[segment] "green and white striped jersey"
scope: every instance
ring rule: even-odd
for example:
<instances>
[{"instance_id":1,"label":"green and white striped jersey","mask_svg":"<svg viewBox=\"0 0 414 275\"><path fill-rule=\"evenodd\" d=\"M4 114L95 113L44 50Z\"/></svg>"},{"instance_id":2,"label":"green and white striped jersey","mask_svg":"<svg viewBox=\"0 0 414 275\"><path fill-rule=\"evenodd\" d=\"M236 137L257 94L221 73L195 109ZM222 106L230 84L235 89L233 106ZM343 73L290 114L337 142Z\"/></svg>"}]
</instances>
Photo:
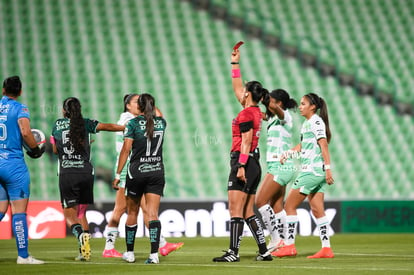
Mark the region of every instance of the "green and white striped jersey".
<instances>
[{"instance_id":1,"label":"green and white striped jersey","mask_svg":"<svg viewBox=\"0 0 414 275\"><path fill-rule=\"evenodd\" d=\"M281 154L285 151L291 149L292 145L292 134L293 122L292 117L289 111L285 109L284 114L284 119L282 120L275 116L269 119L267 129L267 162L279 161Z\"/></svg>"},{"instance_id":2,"label":"green and white striped jersey","mask_svg":"<svg viewBox=\"0 0 414 275\"><path fill-rule=\"evenodd\" d=\"M301 133L301 172L310 172L317 176L321 176L324 174L323 169L323 160L320 147L317 141L322 138L326 138L326 130L324 121L315 113L309 120L305 120L302 126Z\"/></svg>"},{"instance_id":3,"label":"green and white striped jersey","mask_svg":"<svg viewBox=\"0 0 414 275\"><path fill-rule=\"evenodd\" d=\"M121 151L123 144L124 136L123 132L116 132L116 148L117 156L114 168L114 173L116 173L118 163L119 159L119 155ZM126 125L127 122L135 117L132 113L128 112L123 112L125 113L121 113L120 117L117 123L119 125ZM124 168L121 173L121 177L124 181L125 179L126 173L129 162L129 157L127 161L127 162L124 167Z\"/></svg>"},{"instance_id":4,"label":"green and white striped jersey","mask_svg":"<svg viewBox=\"0 0 414 275\"><path fill-rule=\"evenodd\" d=\"M127 122L135 117L132 113L128 112L123 112L125 113L121 113L120 117L117 123L119 125L126 125ZM116 151L119 156L119 154L123 145L123 141L124 137L123 132L116 132Z\"/></svg>"}]
</instances>

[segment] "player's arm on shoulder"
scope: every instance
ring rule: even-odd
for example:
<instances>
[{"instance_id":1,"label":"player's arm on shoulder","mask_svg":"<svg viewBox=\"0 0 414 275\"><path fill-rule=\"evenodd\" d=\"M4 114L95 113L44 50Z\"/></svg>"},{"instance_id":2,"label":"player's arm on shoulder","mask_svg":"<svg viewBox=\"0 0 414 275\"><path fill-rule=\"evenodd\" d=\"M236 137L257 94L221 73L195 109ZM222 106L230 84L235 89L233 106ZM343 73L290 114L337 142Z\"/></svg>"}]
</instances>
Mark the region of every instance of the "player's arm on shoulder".
<instances>
[{"instance_id":1,"label":"player's arm on shoulder","mask_svg":"<svg viewBox=\"0 0 414 275\"><path fill-rule=\"evenodd\" d=\"M18 123L21 134L24 141L29 147L29 148L33 148L37 147L37 143L31 131L30 122L29 118L24 117L19 119L18 118Z\"/></svg>"},{"instance_id":2,"label":"player's arm on shoulder","mask_svg":"<svg viewBox=\"0 0 414 275\"><path fill-rule=\"evenodd\" d=\"M160 108L155 107L156 116L159 117L163 117L163 113L158 109Z\"/></svg>"},{"instance_id":3,"label":"player's arm on shoulder","mask_svg":"<svg viewBox=\"0 0 414 275\"><path fill-rule=\"evenodd\" d=\"M120 131L124 131L125 127L124 125L121 125L109 123L98 123L97 128L96 126L96 131L114 131L112 132Z\"/></svg>"}]
</instances>

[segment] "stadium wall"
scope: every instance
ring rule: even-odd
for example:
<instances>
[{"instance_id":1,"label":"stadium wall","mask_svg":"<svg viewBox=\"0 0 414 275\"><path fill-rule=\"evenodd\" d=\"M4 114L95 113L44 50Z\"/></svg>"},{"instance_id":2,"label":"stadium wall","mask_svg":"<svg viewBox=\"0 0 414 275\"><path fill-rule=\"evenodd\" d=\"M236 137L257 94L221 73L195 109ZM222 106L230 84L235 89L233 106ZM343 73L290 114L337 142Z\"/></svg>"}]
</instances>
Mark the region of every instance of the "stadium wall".
<instances>
[{"instance_id":1,"label":"stadium wall","mask_svg":"<svg viewBox=\"0 0 414 275\"><path fill-rule=\"evenodd\" d=\"M327 215L330 221L330 235L337 233L412 233L414 226L414 201L332 201L325 204ZM222 237L229 236L229 216L227 202L221 201L188 201L184 202L166 201L161 204L159 217L162 223L163 235L167 237ZM28 212L29 232L29 238L33 239L52 238L62 238L72 235L65 223L62 210L58 201L34 201L29 204ZM86 213L92 235L96 238L105 237L105 228L111 216L113 207L113 203L98 203L90 208ZM311 213L307 203L303 203L298 209L299 223L298 233L302 236L317 236L318 234L314 218ZM12 238L10 209L0 225L0 239L8 239ZM141 212L138 218L138 228L137 237L148 236L148 232L145 228ZM119 229L121 238L125 236L125 229L126 213L121 218ZM249 229L245 227L244 234L247 236L251 235Z\"/></svg>"}]
</instances>

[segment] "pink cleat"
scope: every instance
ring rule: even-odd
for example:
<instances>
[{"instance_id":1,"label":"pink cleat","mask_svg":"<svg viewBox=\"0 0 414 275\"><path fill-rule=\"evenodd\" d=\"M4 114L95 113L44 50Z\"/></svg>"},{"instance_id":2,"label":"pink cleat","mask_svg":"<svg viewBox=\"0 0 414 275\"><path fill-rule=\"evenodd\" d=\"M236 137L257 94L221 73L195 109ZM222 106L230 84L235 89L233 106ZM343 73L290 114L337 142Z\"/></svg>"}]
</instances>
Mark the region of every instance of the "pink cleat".
<instances>
[{"instance_id":1,"label":"pink cleat","mask_svg":"<svg viewBox=\"0 0 414 275\"><path fill-rule=\"evenodd\" d=\"M313 255L311 256L306 257L312 259L317 258L334 258L334 254L331 248L329 247L323 247L322 249Z\"/></svg>"},{"instance_id":2,"label":"pink cleat","mask_svg":"<svg viewBox=\"0 0 414 275\"><path fill-rule=\"evenodd\" d=\"M297 253L296 249L295 244L291 244L293 245L286 245L277 250L272 253L272 256L279 257L283 257L296 256L297 254Z\"/></svg>"},{"instance_id":3,"label":"pink cleat","mask_svg":"<svg viewBox=\"0 0 414 275\"><path fill-rule=\"evenodd\" d=\"M108 250L104 250L102 254L102 257L107 258L118 258L122 257L122 254L120 253L115 249L112 249Z\"/></svg>"},{"instance_id":4,"label":"pink cleat","mask_svg":"<svg viewBox=\"0 0 414 275\"><path fill-rule=\"evenodd\" d=\"M159 248L159 251L162 256L167 256L168 254L181 248L184 244L183 242L175 243L169 243L167 242L163 247Z\"/></svg>"}]
</instances>

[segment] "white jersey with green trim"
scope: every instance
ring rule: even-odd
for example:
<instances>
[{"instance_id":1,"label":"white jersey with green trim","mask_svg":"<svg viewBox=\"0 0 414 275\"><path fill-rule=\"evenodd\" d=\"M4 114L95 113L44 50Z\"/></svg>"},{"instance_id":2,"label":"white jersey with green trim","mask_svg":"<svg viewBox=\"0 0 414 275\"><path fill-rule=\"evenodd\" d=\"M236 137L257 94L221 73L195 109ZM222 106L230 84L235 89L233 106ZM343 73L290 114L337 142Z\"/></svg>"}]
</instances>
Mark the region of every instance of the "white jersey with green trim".
<instances>
[{"instance_id":1,"label":"white jersey with green trim","mask_svg":"<svg viewBox=\"0 0 414 275\"><path fill-rule=\"evenodd\" d=\"M292 136L293 120L291 115L288 110L284 110L284 120L280 119L276 116L271 117L268 122L267 131L267 162L272 162L279 161L281 154L285 151L289 150L292 146Z\"/></svg>"},{"instance_id":2,"label":"white jersey with green trim","mask_svg":"<svg viewBox=\"0 0 414 275\"><path fill-rule=\"evenodd\" d=\"M120 153L122 149L124 137L124 133L122 132L116 132L116 148L117 156L114 168L115 174L116 172ZM128 112L123 112L125 113L121 113L120 117L117 123L119 125L126 125L126 123L135 117L132 113ZM127 172L127 168L129 163L129 156L127 162L125 165L121 173L121 179L124 180Z\"/></svg>"},{"instance_id":3,"label":"white jersey with green trim","mask_svg":"<svg viewBox=\"0 0 414 275\"><path fill-rule=\"evenodd\" d=\"M317 176L321 176L324 174L323 169L323 159L320 146L319 147L318 140L322 138L326 138L326 127L324 121L315 113L309 120L305 120L302 126L301 133L301 172L310 172Z\"/></svg>"},{"instance_id":4,"label":"white jersey with green trim","mask_svg":"<svg viewBox=\"0 0 414 275\"><path fill-rule=\"evenodd\" d=\"M127 122L135 117L132 113L128 112L123 112L125 113L121 113L120 117L117 123L119 125L126 125ZM116 132L116 151L119 156L119 154L123 145L123 132Z\"/></svg>"}]
</instances>

